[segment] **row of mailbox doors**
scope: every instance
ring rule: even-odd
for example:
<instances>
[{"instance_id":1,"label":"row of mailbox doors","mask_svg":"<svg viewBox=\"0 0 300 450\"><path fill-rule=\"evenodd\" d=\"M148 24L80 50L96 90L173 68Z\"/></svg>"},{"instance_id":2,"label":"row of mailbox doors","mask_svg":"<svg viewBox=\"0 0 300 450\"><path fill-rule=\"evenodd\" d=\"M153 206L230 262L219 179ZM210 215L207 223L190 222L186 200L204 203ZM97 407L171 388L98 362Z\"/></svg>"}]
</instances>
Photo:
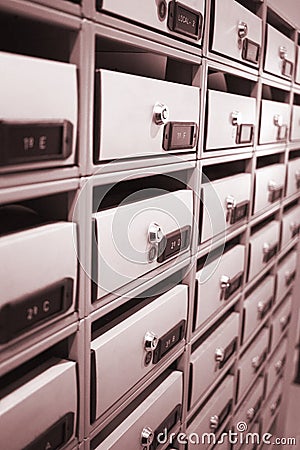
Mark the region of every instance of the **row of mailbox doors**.
<instances>
[{"instance_id":1,"label":"row of mailbox doors","mask_svg":"<svg viewBox=\"0 0 300 450\"><path fill-rule=\"evenodd\" d=\"M210 36L209 51L257 69L264 56L263 65L265 72L289 80L295 76L295 81L300 84L300 75L299 64L295 67L296 57L299 52L299 48L288 34L292 35L294 30L290 27L289 32L283 31L289 27L283 20L281 24L273 20L266 24L265 35L265 51L262 50L263 30L261 18L240 2L233 0L212 0L211 5ZM180 3L173 0L165 0L158 2L150 0L146 3L144 8L139 8L135 0L132 0L125 5L120 3L116 0L104 0L96 3L96 7L99 12L109 13L151 28L198 45L202 44L204 28L205 0L186 0Z\"/></svg>"},{"instance_id":2,"label":"row of mailbox doors","mask_svg":"<svg viewBox=\"0 0 300 450\"><path fill-rule=\"evenodd\" d=\"M17 171L32 168L75 165L76 161L75 149L76 144L78 108L76 66L69 64L1 52L0 56L1 66L4 74L0 88L2 100L1 115L2 119L0 131L4 145L0 158L1 172ZM200 91L197 87L148 78L136 75L101 69L96 72L97 96L96 116L100 119L95 122L95 163L124 158L161 155L170 153L195 152L197 147L199 131L200 103ZM226 83L220 83L224 85L225 92L208 88L207 95L207 128L205 150L207 152L223 149L244 148L253 144L254 129L256 125L256 99L248 96L242 90L239 94L226 92ZM259 144L286 142L289 128L291 142L300 140L299 122L300 118L300 105L294 104L291 113L289 104L275 99L262 99ZM12 88L16 102L11 102ZM130 121L124 121L124 117L131 117ZM225 75L220 73L221 79Z\"/></svg>"},{"instance_id":3,"label":"row of mailbox doors","mask_svg":"<svg viewBox=\"0 0 300 450\"><path fill-rule=\"evenodd\" d=\"M1 304L1 324L0 343L4 344L52 318L74 311L78 262L76 225L70 222L45 222L29 208L14 205L1 207L1 213L6 219L0 242L2 263L0 271L3 294ZM189 254L193 223L193 192L182 189L96 212L93 216L96 246L93 262L95 288L93 300L100 299L139 278L151 276L151 271L169 262L176 263L178 257ZM251 257L247 267L244 262L245 254L244 245L238 245L223 255L217 270L213 261L197 273L196 279L201 283L206 276L206 283L200 285L199 292L210 288L212 300L200 308L196 321L196 328L212 314L219 301L220 276L222 293L221 297L225 301L240 288L245 271L247 281L253 280L268 264L279 250L282 250L298 236L300 224L299 207L296 200L285 212L281 223L272 217L260 228L252 233L249 246ZM204 185L203 192L204 208L201 240L205 241L247 217L247 208L250 198L250 174L241 174ZM257 185L261 184L263 191L257 187L255 205L265 206L277 197L278 190L282 195L283 185L281 181L286 168L282 163L256 170ZM297 192L299 164L299 158L289 163L288 193ZM207 225L212 217L212 224L218 223L211 230ZM234 200L229 210L228 197ZM231 193L236 191L236 186L240 187L234 198ZM270 191L268 185L272 181L274 190ZM11 282L18 273L18 283ZM39 273L39 277L32 277L31 273ZM65 258L59 258L62 251ZM26 257L31 254L30 263Z\"/></svg>"},{"instance_id":4,"label":"row of mailbox doors","mask_svg":"<svg viewBox=\"0 0 300 450\"><path fill-rule=\"evenodd\" d=\"M291 313L292 297L288 295L280 304L273 317L271 328L263 328L238 362L238 387L234 389L233 376L227 374L212 396L201 407L201 400L214 381L227 373L235 358L239 333L239 313L231 311L224 316L221 324L212 330L203 343L193 345L190 361L190 379L189 408L198 407L196 418L189 426L191 432L203 433L210 432L219 433L232 411L235 401L242 402L235 419L239 421L245 418L250 427L263 401L263 397L267 398L272 407L267 405L263 414L263 429L268 426L279 405L281 390L280 378L284 367L287 347L285 336ZM91 344L91 404L92 422L99 418L108 408L119 400L161 360L184 338L184 329L187 311L187 285L177 285L168 292L155 299L128 318L94 339ZM2 440L8 450L43 448L48 441L54 448L59 448L74 437L77 412L77 379L76 362L51 358L30 371L6 387L0 409L1 418L0 427ZM179 422L181 416L183 389L183 373L176 369L167 369L144 393L129 406L126 415L119 416L95 438L91 445L93 449L122 449L129 444L134 448L156 448L160 442L154 442L160 432L169 431ZM267 358L270 354L265 379L261 376L246 397L247 393L259 374ZM31 427L22 427L18 433L13 433L15 423L28 423L28 416L33 418ZM40 407L47 403L47 413L40 414ZM248 321L257 321L256 313Z\"/></svg>"}]
</instances>

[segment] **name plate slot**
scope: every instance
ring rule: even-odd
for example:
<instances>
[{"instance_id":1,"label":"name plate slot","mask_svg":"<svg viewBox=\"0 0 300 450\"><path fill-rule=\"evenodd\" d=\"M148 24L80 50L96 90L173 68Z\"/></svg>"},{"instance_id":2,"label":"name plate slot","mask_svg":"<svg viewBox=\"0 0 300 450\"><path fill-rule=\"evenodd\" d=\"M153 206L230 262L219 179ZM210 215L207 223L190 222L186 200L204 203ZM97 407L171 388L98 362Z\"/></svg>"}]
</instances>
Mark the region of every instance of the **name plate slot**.
<instances>
[{"instance_id":1,"label":"name plate slot","mask_svg":"<svg viewBox=\"0 0 300 450\"><path fill-rule=\"evenodd\" d=\"M247 38L245 38L243 42L242 53L242 59L243 59L249 62L256 63L256 65L259 61L260 51L260 45L252 41Z\"/></svg>"},{"instance_id":2,"label":"name plate slot","mask_svg":"<svg viewBox=\"0 0 300 450\"><path fill-rule=\"evenodd\" d=\"M161 263L185 250L189 247L190 242L191 228L190 226L186 226L186 227L164 236L160 243L158 245L158 255L159 255L157 259L158 263Z\"/></svg>"},{"instance_id":3,"label":"name plate slot","mask_svg":"<svg viewBox=\"0 0 300 450\"><path fill-rule=\"evenodd\" d=\"M157 428L154 432L154 439L152 445L151 445L149 450L156 450L156 449L160 444L159 445L158 435L162 433L165 433L165 430L167 430L167 434L180 420L181 414L181 406L179 403L170 414Z\"/></svg>"},{"instance_id":4,"label":"name plate slot","mask_svg":"<svg viewBox=\"0 0 300 450\"><path fill-rule=\"evenodd\" d=\"M280 140L285 140L287 136L287 134L288 128L286 124L283 125L279 126L278 127L277 136L277 140L282 141Z\"/></svg>"},{"instance_id":5,"label":"name plate slot","mask_svg":"<svg viewBox=\"0 0 300 450\"><path fill-rule=\"evenodd\" d=\"M73 125L67 121L60 122L28 123L20 123L0 122L0 137L1 143L0 166L42 161L59 160L65 159L71 155L72 149L72 139Z\"/></svg>"},{"instance_id":6,"label":"name plate slot","mask_svg":"<svg viewBox=\"0 0 300 450\"><path fill-rule=\"evenodd\" d=\"M293 72L293 63L291 61L284 59L282 62L282 75L283 75L289 78L292 78Z\"/></svg>"},{"instance_id":7,"label":"name plate slot","mask_svg":"<svg viewBox=\"0 0 300 450\"><path fill-rule=\"evenodd\" d=\"M59 314L63 313L69 309L72 303L73 283L73 279L66 279L54 285L31 296L26 297L18 301L6 304L0 309L0 343L2 344L7 342L36 325L41 323Z\"/></svg>"},{"instance_id":8,"label":"name plate slot","mask_svg":"<svg viewBox=\"0 0 300 450\"><path fill-rule=\"evenodd\" d=\"M176 1L172 1L169 3L168 20L168 26L170 30L189 37L193 38L197 40L201 38L202 26L203 18L200 12L190 8Z\"/></svg>"},{"instance_id":9,"label":"name plate slot","mask_svg":"<svg viewBox=\"0 0 300 450\"><path fill-rule=\"evenodd\" d=\"M237 129L236 140L236 144L252 144L253 138L254 129L254 125L252 124L240 124L242 125L238 125Z\"/></svg>"},{"instance_id":10,"label":"name plate slot","mask_svg":"<svg viewBox=\"0 0 300 450\"><path fill-rule=\"evenodd\" d=\"M163 142L163 148L167 151L183 149L190 149L195 147L197 137L197 133L198 129L196 123L188 122L170 122L165 125L164 131Z\"/></svg>"},{"instance_id":11,"label":"name plate slot","mask_svg":"<svg viewBox=\"0 0 300 450\"><path fill-rule=\"evenodd\" d=\"M184 338L186 320L183 320L168 332L158 340L157 346L153 352L153 364L157 363L173 348Z\"/></svg>"},{"instance_id":12,"label":"name plate slot","mask_svg":"<svg viewBox=\"0 0 300 450\"><path fill-rule=\"evenodd\" d=\"M68 442L71 437L73 433L74 421L74 413L68 413L51 427L42 435L35 440L35 441L24 448L24 450L39 450L43 449L48 450L54 449L58 450L64 446Z\"/></svg>"}]
</instances>

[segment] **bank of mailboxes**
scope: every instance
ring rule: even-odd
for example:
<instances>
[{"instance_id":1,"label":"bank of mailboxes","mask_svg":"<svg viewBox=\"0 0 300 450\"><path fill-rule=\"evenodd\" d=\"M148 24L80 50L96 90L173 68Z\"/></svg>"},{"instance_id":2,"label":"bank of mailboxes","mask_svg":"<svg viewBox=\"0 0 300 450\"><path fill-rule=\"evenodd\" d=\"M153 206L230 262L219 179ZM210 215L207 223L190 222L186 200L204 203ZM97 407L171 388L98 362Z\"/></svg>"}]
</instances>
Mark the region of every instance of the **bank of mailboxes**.
<instances>
[{"instance_id":1,"label":"bank of mailboxes","mask_svg":"<svg viewBox=\"0 0 300 450\"><path fill-rule=\"evenodd\" d=\"M54 222L5 235L0 238L1 259L0 270L0 277L2 292L0 307L0 344L6 343L38 325L65 313L74 311L75 303L77 268L76 241L76 225L68 222Z\"/></svg>"},{"instance_id":2,"label":"bank of mailboxes","mask_svg":"<svg viewBox=\"0 0 300 450\"><path fill-rule=\"evenodd\" d=\"M259 378L240 406L232 421L234 431L236 431L236 426L239 422L243 422L247 424L249 431L257 414L258 413L263 402L264 394L264 381L263 377L259 377ZM235 448L239 448L238 446Z\"/></svg>"},{"instance_id":3,"label":"bank of mailboxes","mask_svg":"<svg viewBox=\"0 0 300 450\"><path fill-rule=\"evenodd\" d=\"M280 262L278 265L276 279L277 277L276 286L276 301L278 304L289 289L290 289L295 278L297 266L297 251L293 250L286 255Z\"/></svg>"},{"instance_id":4,"label":"bank of mailboxes","mask_svg":"<svg viewBox=\"0 0 300 450\"><path fill-rule=\"evenodd\" d=\"M289 160L288 164L287 175L287 181L286 196L290 196L297 193L299 191L300 187L300 158L297 158Z\"/></svg>"},{"instance_id":5,"label":"bank of mailboxes","mask_svg":"<svg viewBox=\"0 0 300 450\"><path fill-rule=\"evenodd\" d=\"M295 59L295 46L293 40L279 31L273 26L267 23L266 30L266 49L264 63L264 70L269 73L287 79L291 79L293 75L294 71Z\"/></svg>"},{"instance_id":6,"label":"bank of mailboxes","mask_svg":"<svg viewBox=\"0 0 300 450\"><path fill-rule=\"evenodd\" d=\"M232 362L237 349L239 326L239 314L234 312L230 314L214 332L192 352L190 360L191 385L190 406L193 406L201 397L204 393L217 378L221 374L224 367L228 365L231 360Z\"/></svg>"},{"instance_id":7,"label":"bank of mailboxes","mask_svg":"<svg viewBox=\"0 0 300 450\"><path fill-rule=\"evenodd\" d=\"M179 423L181 416L182 400L183 378L182 372L174 371L155 388L143 401L127 414L125 419L114 427L112 423L109 428L115 428L101 442L97 442L97 436L91 446L92 450L124 450L125 448L140 449L149 449L158 447L159 439L163 440L166 428L168 434L175 425Z\"/></svg>"},{"instance_id":8,"label":"bank of mailboxes","mask_svg":"<svg viewBox=\"0 0 300 450\"><path fill-rule=\"evenodd\" d=\"M269 344L269 329L264 328L256 338L255 340L246 351L238 363L238 378L237 397L240 401L243 396L251 385L255 379L265 361L267 357Z\"/></svg>"},{"instance_id":9,"label":"bank of mailboxes","mask_svg":"<svg viewBox=\"0 0 300 450\"><path fill-rule=\"evenodd\" d=\"M272 391L274 387L278 382L279 379L282 375L285 367L287 351L287 339L283 339L278 348L270 360L268 365L267 374L266 392L265 397L266 395L266 399Z\"/></svg>"},{"instance_id":10,"label":"bank of mailboxes","mask_svg":"<svg viewBox=\"0 0 300 450\"><path fill-rule=\"evenodd\" d=\"M1 446L8 450L47 448L60 448L74 437L76 426L77 396L76 362L52 358L44 364L28 373L10 386L5 386L4 395L0 404L1 419L0 424ZM18 427L18 432L16 433L16 424L23 425Z\"/></svg>"},{"instance_id":11,"label":"bank of mailboxes","mask_svg":"<svg viewBox=\"0 0 300 450\"><path fill-rule=\"evenodd\" d=\"M258 66L261 53L262 33L262 28L261 19L235 0L215 0L214 5L214 31L212 39L211 50L219 54L223 55L243 63L249 64L255 67ZM224 19L226 16L226 22Z\"/></svg>"},{"instance_id":12,"label":"bank of mailboxes","mask_svg":"<svg viewBox=\"0 0 300 450\"><path fill-rule=\"evenodd\" d=\"M271 341L270 352L273 352L277 346L279 342L287 330L291 317L292 297L288 296L283 303L278 309L274 315L272 321L271 330Z\"/></svg>"},{"instance_id":13,"label":"bank of mailboxes","mask_svg":"<svg viewBox=\"0 0 300 450\"><path fill-rule=\"evenodd\" d=\"M0 132L1 139L0 170L5 171L31 167L33 168L63 165L71 165L75 163L75 152L77 129L77 89L76 66L70 64L0 52L1 78L0 92L1 98L0 115L1 119Z\"/></svg>"},{"instance_id":14,"label":"bank of mailboxes","mask_svg":"<svg viewBox=\"0 0 300 450\"><path fill-rule=\"evenodd\" d=\"M252 145L254 129L256 122L256 99L243 94L241 89L241 95L229 92L225 82L223 83L221 78L223 74L215 73L208 76L209 85L213 86L219 83L225 84L222 90L214 90L212 87L207 89L207 120L206 143L206 151L213 151L221 149L229 149Z\"/></svg>"},{"instance_id":15,"label":"bank of mailboxes","mask_svg":"<svg viewBox=\"0 0 300 450\"><path fill-rule=\"evenodd\" d=\"M253 292L248 296L244 302L243 309L243 341L244 343L253 335L255 331L261 324L272 307L272 303L274 298L275 282L275 277L270 275L265 278Z\"/></svg>"},{"instance_id":16,"label":"bank of mailboxes","mask_svg":"<svg viewBox=\"0 0 300 450\"><path fill-rule=\"evenodd\" d=\"M260 123L259 140L259 144L269 144L279 142L285 142L287 138L290 121L290 107L288 101L280 101L276 100L276 96L272 97L272 93L270 93L270 96L266 96L269 98L262 98L261 102ZM267 85L264 89L268 89Z\"/></svg>"},{"instance_id":17,"label":"bank of mailboxes","mask_svg":"<svg viewBox=\"0 0 300 450\"><path fill-rule=\"evenodd\" d=\"M300 205L297 205L284 213L282 220L282 229L281 248L283 248L290 243L293 239L299 235L300 229Z\"/></svg>"},{"instance_id":18,"label":"bank of mailboxes","mask_svg":"<svg viewBox=\"0 0 300 450\"><path fill-rule=\"evenodd\" d=\"M131 0L125 4L116 0L107 0L99 1L97 0L96 5L97 10L112 13L130 20L155 29L181 39L186 39L195 44L200 44L202 39L204 23L204 18L205 0L186 0L179 2L172 0L167 0L163 2L157 2L153 0L147 0L142 8L137 0Z\"/></svg>"},{"instance_id":19,"label":"bank of mailboxes","mask_svg":"<svg viewBox=\"0 0 300 450\"><path fill-rule=\"evenodd\" d=\"M250 260L248 270L248 280L250 280L257 276L272 259L277 253L279 248L280 222L273 220L266 225L260 230L256 231L250 238L249 245L250 256Z\"/></svg>"},{"instance_id":20,"label":"bank of mailboxes","mask_svg":"<svg viewBox=\"0 0 300 450\"><path fill-rule=\"evenodd\" d=\"M185 333L187 314L188 287L184 285L178 285L157 298L146 306L127 318L92 341L91 346L94 372L92 376L95 384L95 398L91 399L95 407L95 418L99 417L152 369L164 361L177 344L183 340ZM122 371L118 370L122 366Z\"/></svg>"},{"instance_id":21,"label":"bank of mailboxes","mask_svg":"<svg viewBox=\"0 0 300 450\"><path fill-rule=\"evenodd\" d=\"M188 190L180 190L175 192L168 193L101 211L93 214L97 243L97 258L95 262L98 266L98 280L97 299L116 290L122 286L154 269L190 248L193 211L193 192Z\"/></svg>"},{"instance_id":22,"label":"bank of mailboxes","mask_svg":"<svg viewBox=\"0 0 300 450\"><path fill-rule=\"evenodd\" d=\"M191 151L195 152L198 138L200 93L199 88L145 77L101 69L96 72L96 82L97 86L96 107L101 111L98 115L100 120L95 123L96 131L100 136L96 144L95 157L98 162L120 158L161 155L174 152ZM123 6L128 9L128 2ZM136 7L138 11L144 8ZM124 117L129 118L125 122ZM114 117L113 122L110 117Z\"/></svg>"},{"instance_id":23,"label":"bank of mailboxes","mask_svg":"<svg viewBox=\"0 0 300 450\"><path fill-rule=\"evenodd\" d=\"M283 382L280 380L275 388L273 392L267 401L265 406L261 414L261 433L263 434L269 432L273 421L274 421L277 413L278 413L282 398Z\"/></svg>"},{"instance_id":24,"label":"bank of mailboxes","mask_svg":"<svg viewBox=\"0 0 300 450\"><path fill-rule=\"evenodd\" d=\"M196 280L197 286L196 290L195 319L194 325L196 329L216 312L223 307L239 292L242 285L244 273L244 263L245 247L242 245L237 245L232 248L207 264L200 270L196 274Z\"/></svg>"},{"instance_id":25,"label":"bank of mailboxes","mask_svg":"<svg viewBox=\"0 0 300 450\"><path fill-rule=\"evenodd\" d=\"M254 204L253 213L255 214L267 207L278 201L282 198L284 191L285 183L285 179L286 169L284 164L271 164L271 165L256 169L255 174L255 187Z\"/></svg>"},{"instance_id":26,"label":"bank of mailboxes","mask_svg":"<svg viewBox=\"0 0 300 450\"><path fill-rule=\"evenodd\" d=\"M222 427L225 426L227 418L229 417L233 407L233 392L234 382L233 384L234 377L231 375L227 375L225 379L205 404L197 416L187 429L187 434L196 433L201 440L205 433L213 433L218 436L222 431ZM203 446L199 446L198 448L208 448L209 446L207 440ZM189 443L187 449L192 450L196 445Z\"/></svg>"},{"instance_id":27,"label":"bank of mailboxes","mask_svg":"<svg viewBox=\"0 0 300 450\"><path fill-rule=\"evenodd\" d=\"M294 99L292 109L292 118L291 122L290 139L292 141L296 141L300 140L300 95L298 94L294 94Z\"/></svg>"},{"instance_id":28,"label":"bank of mailboxes","mask_svg":"<svg viewBox=\"0 0 300 450\"><path fill-rule=\"evenodd\" d=\"M251 174L245 173L223 178L210 182L203 183L202 190L203 213L202 222L201 243L222 232L231 226L235 225L244 220L248 217L251 187Z\"/></svg>"}]
</instances>

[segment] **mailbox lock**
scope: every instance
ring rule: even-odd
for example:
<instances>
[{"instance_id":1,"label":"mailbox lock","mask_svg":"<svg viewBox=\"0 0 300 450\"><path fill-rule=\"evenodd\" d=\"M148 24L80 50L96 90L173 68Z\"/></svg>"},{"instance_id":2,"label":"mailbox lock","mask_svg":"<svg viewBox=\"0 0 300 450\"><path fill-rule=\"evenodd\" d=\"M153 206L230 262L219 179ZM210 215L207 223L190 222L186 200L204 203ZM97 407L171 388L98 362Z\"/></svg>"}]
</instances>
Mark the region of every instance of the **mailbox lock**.
<instances>
[{"instance_id":1,"label":"mailbox lock","mask_svg":"<svg viewBox=\"0 0 300 450\"><path fill-rule=\"evenodd\" d=\"M248 32L248 26L246 22L240 21L237 28L238 36L242 39L246 37Z\"/></svg>"},{"instance_id":2,"label":"mailbox lock","mask_svg":"<svg viewBox=\"0 0 300 450\"><path fill-rule=\"evenodd\" d=\"M237 111L233 111L231 114L231 121L233 126L237 126L241 125L242 121L242 116L241 112Z\"/></svg>"},{"instance_id":3,"label":"mailbox lock","mask_svg":"<svg viewBox=\"0 0 300 450\"><path fill-rule=\"evenodd\" d=\"M145 334L144 341L144 347L146 351L154 351L156 348L158 344L158 338L156 334L152 332L148 332Z\"/></svg>"},{"instance_id":4,"label":"mailbox lock","mask_svg":"<svg viewBox=\"0 0 300 450\"><path fill-rule=\"evenodd\" d=\"M219 424L219 417L216 415L212 416L211 415L210 422L210 429L215 430L218 428Z\"/></svg>"},{"instance_id":5,"label":"mailbox lock","mask_svg":"<svg viewBox=\"0 0 300 450\"><path fill-rule=\"evenodd\" d=\"M253 358L252 361L252 366L254 369L258 369L260 366L262 362L262 358L258 356L257 356Z\"/></svg>"},{"instance_id":6,"label":"mailbox lock","mask_svg":"<svg viewBox=\"0 0 300 450\"><path fill-rule=\"evenodd\" d=\"M281 59L286 59L287 57L287 48L283 46L280 46L279 49L279 55Z\"/></svg>"},{"instance_id":7,"label":"mailbox lock","mask_svg":"<svg viewBox=\"0 0 300 450\"><path fill-rule=\"evenodd\" d=\"M257 309L259 313L263 313L265 309L265 303L261 301L258 303Z\"/></svg>"},{"instance_id":8,"label":"mailbox lock","mask_svg":"<svg viewBox=\"0 0 300 450\"><path fill-rule=\"evenodd\" d=\"M222 275L220 279L220 286L222 290L224 290L230 287L230 277L226 276L227 275Z\"/></svg>"},{"instance_id":9,"label":"mailbox lock","mask_svg":"<svg viewBox=\"0 0 300 450\"><path fill-rule=\"evenodd\" d=\"M283 362L284 361L281 360L277 361L274 367L275 367L275 370L277 374L280 372L283 366Z\"/></svg>"},{"instance_id":10,"label":"mailbox lock","mask_svg":"<svg viewBox=\"0 0 300 450\"><path fill-rule=\"evenodd\" d=\"M280 318L280 321L279 321L282 328L283 329L285 328L288 323L289 319L289 317L288 316L284 316Z\"/></svg>"},{"instance_id":11,"label":"mailbox lock","mask_svg":"<svg viewBox=\"0 0 300 450\"><path fill-rule=\"evenodd\" d=\"M264 243L263 246L263 252L264 254L268 254L270 250L270 244L268 243Z\"/></svg>"},{"instance_id":12,"label":"mailbox lock","mask_svg":"<svg viewBox=\"0 0 300 450\"><path fill-rule=\"evenodd\" d=\"M298 231L299 225L299 224L295 222L291 222L290 225L290 229L292 232L292 233L296 232L297 229Z\"/></svg>"},{"instance_id":13,"label":"mailbox lock","mask_svg":"<svg viewBox=\"0 0 300 450\"><path fill-rule=\"evenodd\" d=\"M270 180L268 184L268 190L271 191L277 191L275 190L279 189L279 187L275 181L271 180Z\"/></svg>"},{"instance_id":14,"label":"mailbox lock","mask_svg":"<svg viewBox=\"0 0 300 450\"><path fill-rule=\"evenodd\" d=\"M141 433L141 445L147 447L145 448L149 448L152 443L154 438L154 434L152 429L149 427L144 427Z\"/></svg>"},{"instance_id":15,"label":"mailbox lock","mask_svg":"<svg viewBox=\"0 0 300 450\"><path fill-rule=\"evenodd\" d=\"M161 227L156 223L151 223L149 226L148 231L148 235L150 243L155 244L157 244L161 242L164 236Z\"/></svg>"},{"instance_id":16,"label":"mailbox lock","mask_svg":"<svg viewBox=\"0 0 300 450\"><path fill-rule=\"evenodd\" d=\"M236 205L236 201L234 197L232 196L228 196L226 199L226 206L228 210L230 210L234 209Z\"/></svg>"},{"instance_id":17,"label":"mailbox lock","mask_svg":"<svg viewBox=\"0 0 300 450\"><path fill-rule=\"evenodd\" d=\"M218 362L222 362L224 360L225 354L224 349L220 348L217 348L215 351L215 360Z\"/></svg>"},{"instance_id":18,"label":"mailbox lock","mask_svg":"<svg viewBox=\"0 0 300 450\"><path fill-rule=\"evenodd\" d=\"M274 115L273 119L274 125L278 127L282 127L283 123L283 119L282 115L278 114Z\"/></svg>"},{"instance_id":19,"label":"mailbox lock","mask_svg":"<svg viewBox=\"0 0 300 450\"><path fill-rule=\"evenodd\" d=\"M247 418L248 420L252 420L254 418L256 410L255 412L255 409L252 407L248 409L247 414Z\"/></svg>"},{"instance_id":20,"label":"mailbox lock","mask_svg":"<svg viewBox=\"0 0 300 450\"><path fill-rule=\"evenodd\" d=\"M153 114L154 118L154 122L158 125L163 125L167 123L169 118L169 108L165 105L160 103L156 103L154 107Z\"/></svg>"}]
</instances>

